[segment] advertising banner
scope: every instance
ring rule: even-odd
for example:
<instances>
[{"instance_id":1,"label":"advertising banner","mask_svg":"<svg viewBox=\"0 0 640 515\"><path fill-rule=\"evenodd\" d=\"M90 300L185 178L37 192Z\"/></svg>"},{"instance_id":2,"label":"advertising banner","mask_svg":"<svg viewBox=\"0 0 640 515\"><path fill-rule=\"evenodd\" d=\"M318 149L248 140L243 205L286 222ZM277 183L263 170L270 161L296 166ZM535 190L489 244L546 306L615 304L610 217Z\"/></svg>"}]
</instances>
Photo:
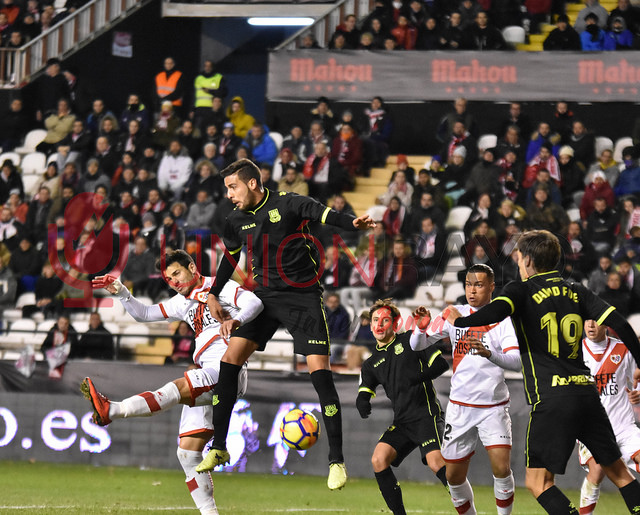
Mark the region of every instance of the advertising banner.
<instances>
[{"instance_id":1,"label":"advertising banner","mask_svg":"<svg viewBox=\"0 0 640 515\"><path fill-rule=\"evenodd\" d=\"M270 53L267 90L267 98L272 101L311 100L324 95L336 101L366 101L377 95L388 101L427 101L450 100L458 96L481 101L551 101L560 99L579 102L637 102L640 85L640 52L492 52L464 51L454 52L432 51L394 52L301 50Z\"/></svg>"}]
</instances>

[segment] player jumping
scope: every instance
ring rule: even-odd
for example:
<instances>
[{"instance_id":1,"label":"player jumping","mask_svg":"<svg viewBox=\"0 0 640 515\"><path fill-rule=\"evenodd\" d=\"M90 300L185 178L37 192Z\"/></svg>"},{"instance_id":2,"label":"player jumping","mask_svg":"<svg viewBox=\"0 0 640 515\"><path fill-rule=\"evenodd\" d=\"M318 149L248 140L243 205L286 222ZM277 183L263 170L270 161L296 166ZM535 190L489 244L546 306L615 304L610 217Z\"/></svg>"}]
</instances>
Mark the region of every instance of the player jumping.
<instances>
[{"instance_id":1,"label":"player jumping","mask_svg":"<svg viewBox=\"0 0 640 515\"><path fill-rule=\"evenodd\" d=\"M202 459L202 451L213 433L211 400L213 396L212 390L218 380L221 358L227 347L225 340L220 336L224 325L241 325L254 319L262 310L262 305L257 297L233 281L228 281L219 296L220 302L231 318L222 324L212 317L206 302L209 289L213 283L213 278L200 275L193 260L184 250L167 252L163 273L168 284L178 294L167 301L149 306L138 301L119 280L109 275L96 277L93 281L93 288L105 288L108 292L117 296L128 313L138 322L149 322L167 320L187 321L195 332L196 344L193 360L198 368L185 371L184 376L166 384L158 390L144 392L118 402L111 401L99 392L90 378L86 378L81 385L81 389L86 397L91 400L94 410L94 420L98 425L105 426L111 423L113 419L156 415L180 403L184 405L180 423L180 438L177 455L186 476L186 482L193 500L203 515L217 515L218 511L213 497L213 486L210 475L198 474L195 469ZM245 365L241 372L237 395L242 395L246 389L247 375Z\"/></svg>"},{"instance_id":2,"label":"player jumping","mask_svg":"<svg viewBox=\"0 0 640 515\"><path fill-rule=\"evenodd\" d=\"M606 334L607 330L606 326L597 324L595 320L587 320L584 327L586 336L582 341L585 363L594 377L600 394L600 399L610 419L623 459L629 467L640 472L640 430L636 424L633 410L628 393L635 399L640 398L640 392L635 390L640 375L640 371L636 366L630 353L621 341ZM587 469L588 473L581 486L580 515L590 515L594 512L600 493L600 486L605 476L601 466L597 464L586 447L580 442L579 449L580 464ZM635 388L630 392L628 386Z\"/></svg>"},{"instance_id":3,"label":"player jumping","mask_svg":"<svg viewBox=\"0 0 640 515\"><path fill-rule=\"evenodd\" d=\"M524 233L517 242L517 257L521 280L508 283L498 297L475 313L462 317L455 307L449 306L448 322L456 327L477 327L499 322L511 315L520 348L526 398L532 406L526 442L526 486L547 513L578 515L578 510L554 483L555 474L563 474L577 438L584 443L610 479L619 489L631 513L640 513L640 484L633 477L622 460L609 419L602 405L593 379L582 358L581 338L584 319L593 319L614 329L634 357L636 363L640 363L640 344L632 328L619 312L581 284L563 279L557 269L561 259L561 249L558 239L549 231L537 230Z\"/></svg>"},{"instance_id":4,"label":"player jumping","mask_svg":"<svg viewBox=\"0 0 640 515\"><path fill-rule=\"evenodd\" d=\"M486 449L492 466L497 511L499 515L507 515L512 512L515 485L510 463L512 440L511 420L509 414L509 393L504 377L504 370L520 371L521 366L519 349L512 323L508 318L497 324L459 329L448 323L439 315L433 321L426 332L417 332L412 341L412 347L416 350L424 349L443 338L450 337L453 354L453 374L451 380L450 401L447 407L442 452L446 465L446 475L453 504L460 515L476 515L472 488L467 478L470 460L474 453L479 438ZM493 270L488 265L478 264L470 267L466 274L465 289L468 304L455 306L461 313L468 314L489 303L495 287ZM420 316L426 316L428 312L423 308L415 313Z\"/></svg>"},{"instance_id":5,"label":"player jumping","mask_svg":"<svg viewBox=\"0 0 640 515\"><path fill-rule=\"evenodd\" d=\"M400 312L390 299L377 301L370 309L371 330L377 342L374 352L362 365L356 406L361 417L366 419L371 412L371 399L378 385L382 385L387 396L391 401L394 413L393 423L380 438L371 459L376 480L385 502L394 515L406 515L400 486L391 467L397 467L414 449L419 448L424 464L428 466L446 487L445 463L440 452L441 437L444 423L441 410L432 381L448 369L448 364L437 347L433 346L426 350L415 352L410 347L411 330L398 335L394 329L400 318Z\"/></svg>"},{"instance_id":6,"label":"player jumping","mask_svg":"<svg viewBox=\"0 0 640 515\"><path fill-rule=\"evenodd\" d=\"M236 395L238 375L244 362L257 350L262 350L281 324L289 330L294 339L294 352L305 356L312 383L318 395L329 445L329 475L327 485L332 490L343 488L348 477L342 450L342 417L339 397L333 381L329 360L329 337L322 303L322 290L318 281L318 271L309 246L307 222L314 221L336 226L348 230L364 230L376 225L367 214L358 218L339 213L308 197L290 193L269 191L263 187L258 167L250 160L240 159L222 171L228 197L236 207L227 217L223 240L231 256L237 256L245 243L251 249L253 277L258 286L255 292L264 305L264 310L255 320L236 330L236 323L223 327L223 336L231 336L229 346L221 361L219 381L215 388L214 421L215 430L212 449L198 467L197 471L206 471L229 461L226 443L229 421ZM225 254L217 273L215 287L211 289L208 304L214 317L224 320L226 315L216 299L236 266Z\"/></svg>"}]
</instances>

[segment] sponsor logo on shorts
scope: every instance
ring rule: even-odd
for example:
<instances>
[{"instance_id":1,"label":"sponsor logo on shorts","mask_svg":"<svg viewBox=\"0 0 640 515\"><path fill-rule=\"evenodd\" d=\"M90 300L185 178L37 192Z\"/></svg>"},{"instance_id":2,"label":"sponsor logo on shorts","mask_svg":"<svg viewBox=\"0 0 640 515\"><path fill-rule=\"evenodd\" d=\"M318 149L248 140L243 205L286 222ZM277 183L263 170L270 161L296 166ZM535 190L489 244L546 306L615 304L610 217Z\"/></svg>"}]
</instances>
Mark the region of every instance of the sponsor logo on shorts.
<instances>
[{"instance_id":1,"label":"sponsor logo on shorts","mask_svg":"<svg viewBox=\"0 0 640 515\"><path fill-rule=\"evenodd\" d=\"M307 341L308 344L317 345L325 345L328 343L324 340L319 340L311 339Z\"/></svg>"},{"instance_id":2,"label":"sponsor logo on shorts","mask_svg":"<svg viewBox=\"0 0 640 515\"><path fill-rule=\"evenodd\" d=\"M338 409L336 405L334 404L330 404L332 405L326 405L324 409L324 412L325 416L330 417L334 416L338 413Z\"/></svg>"},{"instance_id":3,"label":"sponsor logo on shorts","mask_svg":"<svg viewBox=\"0 0 640 515\"><path fill-rule=\"evenodd\" d=\"M430 439L426 441L425 441L420 444L422 448L423 447L427 447L429 445L436 443L436 440L434 439Z\"/></svg>"},{"instance_id":4,"label":"sponsor logo on shorts","mask_svg":"<svg viewBox=\"0 0 640 515\"><path fill-rule=\"evenodd\" d=\"M399 343L394 346L394 351L396 355L397 355L401 354L404 350L403 344Z\"/></svg>"},{"instance_id":5,"label":"sponsor logo on shorts","mask_svg":"<svg viewBox=\"0 0 640 515\"><path fill-rule=\"evenodd\" d=\"M561 386L576 385L583 385L594 384L594 377L587 375L575 375L564 377L557 375L553 375L551 387Z\"/></svg>"},{"instance_id":6,"label":"sponsor logo on shorts","mask_svg":"<svg viewBox=\"0 0 640 515\"><path fill-rule=\"evenodd\" d=\"M270 210L268 213L270 222L275 223L281 221L281 216L277 208L276 209Z\"/></svg>"}]
</instances>

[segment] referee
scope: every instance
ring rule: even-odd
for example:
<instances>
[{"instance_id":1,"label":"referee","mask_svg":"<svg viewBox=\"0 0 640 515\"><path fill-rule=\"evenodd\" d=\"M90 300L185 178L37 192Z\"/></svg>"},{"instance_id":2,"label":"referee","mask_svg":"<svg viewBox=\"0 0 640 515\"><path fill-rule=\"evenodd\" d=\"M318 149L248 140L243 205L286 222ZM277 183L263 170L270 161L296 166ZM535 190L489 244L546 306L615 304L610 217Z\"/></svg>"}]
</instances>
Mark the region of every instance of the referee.
<instances>
[{"instance_id":1,"label":"referee","mask_svg":"<svg viewBox=\"0 0 640 515\"><path fill-rule=\"evenodd\" d=\"M233 273L234 265L227 257L223 258L217 273L215 286L211 290L207 300L212 316L222 321L221 334L225 338L233 334L221 362L220 373L213 401L214 438L211 450L200 465L197 471L206 471L229 460L226 444L229 423L237 392L238 375L244 362L257 350L264 350L266 344L281 324L287 328L294 340L294 353L305 356L313 385L318 395L329 444L329 467L328 488L333 490L342 488L346 484L347 475L342 449L342 422L340 402L333 380L329 362L329 338L322 300L322 290L318 280L318 269L308 242L308 221L316 221L352 231L367 229L376 225L367 214L358 218L338 213L311 198L291 193L271 191L263 187L258 167L251 160L241 159L222 170L228 198L235 204L235 210L228 215L222 239L231 256L237 256L244 245L251 249L253 278L257 285L255 293L264 304L264 310L255 320L241 327L225 313L216 298Z\"/></svg>"},{"instance_id":2,"label":"referee","mask_svg":"<svg viewBox=\"0 0 640 515\"><path fill-rule=\"evenodd\" d=\"M563 474L577 439L584 443L609 478L619 489L631 513L640 513L640 485L633 477L622 460L609 419L599 399L599 394L589 370L583 362L581 342L584 320L593 319L614 329L631 352L636 362L640 365L640 344L630 325L615 309L579 283L564 280L556 268L562 256L558 239L548 231L538 230L525 233L518 241L517 252L521 281L513 281L506 285L501 295L474 314L462 318L454 307L449 307L448 321L458 327L478 326L494 323L511 316L518 337L527 399L532 406L526 444L526 486L547 513L579 515L576 506L554 485L554 474Z\"/></svg>"},{"instance_id":3,"label":"referee","mask_svg":"<svg viewBox=\"0 0 640 515\"><path fill-rule=\"evenodd\" d=\"M397 467L414 449L419 448L423 461L446 487L445 462L440 451L444 426L443 414L432 381L450 367L435 344L424 350L414 352L410 343L412 331L397 334L394 329L400 318L400 310L388 299L376 301L370 309L371 330L376 340L376 346L372 354L362 365L356 406L361 417L367 419L372 410L370 400L380 384L391 401L394 414L393 423L380 438L371 459L375 477L384 500L394 515L406 515L400 487L391 466Z\"/></svg>"}]
</instances>

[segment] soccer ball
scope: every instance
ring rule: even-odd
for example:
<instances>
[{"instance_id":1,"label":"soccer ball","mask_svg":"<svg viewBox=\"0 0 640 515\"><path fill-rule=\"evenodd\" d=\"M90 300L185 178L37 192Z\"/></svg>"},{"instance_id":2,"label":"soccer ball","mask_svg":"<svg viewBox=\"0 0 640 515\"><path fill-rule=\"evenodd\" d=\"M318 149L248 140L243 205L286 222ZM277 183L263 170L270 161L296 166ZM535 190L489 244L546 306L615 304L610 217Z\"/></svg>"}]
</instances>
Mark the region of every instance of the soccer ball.
<instances>
[{"instance_id":1,"label":"soccer ball","mask_svg":"<svg viewBox=\"0 0 640 515\"><path fill-rule=\"evenodd\" d=\"M315 444L320 434L320 427L317 418L312 414L297 408L291 410L283 417L280 429L280 434L283 441L288 447L298 450L306 450Z\"/></svg>"}]
</instances>

